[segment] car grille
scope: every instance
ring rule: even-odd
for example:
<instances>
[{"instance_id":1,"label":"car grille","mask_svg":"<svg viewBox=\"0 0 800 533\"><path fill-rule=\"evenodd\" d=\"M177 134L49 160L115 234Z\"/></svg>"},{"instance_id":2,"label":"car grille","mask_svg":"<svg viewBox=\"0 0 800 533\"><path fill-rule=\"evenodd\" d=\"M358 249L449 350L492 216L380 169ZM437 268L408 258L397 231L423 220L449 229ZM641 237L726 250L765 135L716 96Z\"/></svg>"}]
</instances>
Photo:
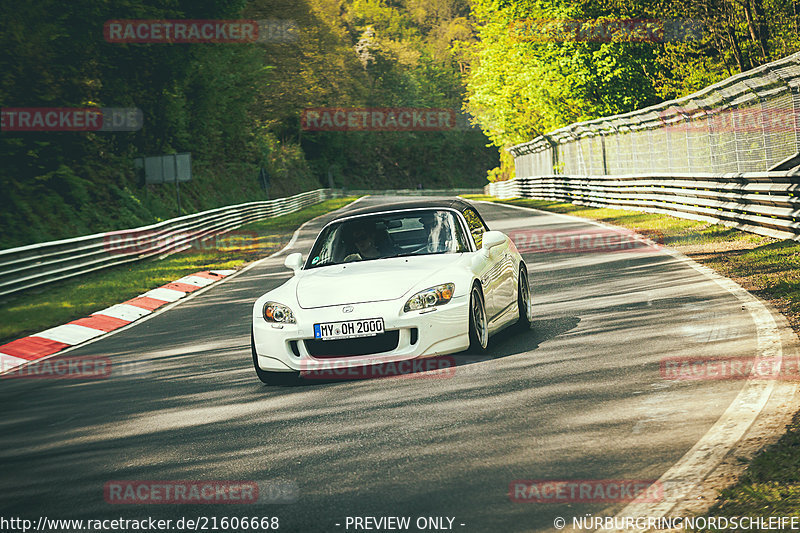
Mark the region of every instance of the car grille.
<instances>
[{"instance_id":1,"label":"car grille","mask_svg":"<svg viewBox=\"0 0 800 533\"><path fill-rule=\"evenodd\" d=\"M329 340L307 339L303 341L309 354L314 357L322 358L329 357L352 357L376 354L393 351L398 347L399 339L399 330L392 330L370 337L364 337L351 339Z\"/></svg>"}]
</instances>

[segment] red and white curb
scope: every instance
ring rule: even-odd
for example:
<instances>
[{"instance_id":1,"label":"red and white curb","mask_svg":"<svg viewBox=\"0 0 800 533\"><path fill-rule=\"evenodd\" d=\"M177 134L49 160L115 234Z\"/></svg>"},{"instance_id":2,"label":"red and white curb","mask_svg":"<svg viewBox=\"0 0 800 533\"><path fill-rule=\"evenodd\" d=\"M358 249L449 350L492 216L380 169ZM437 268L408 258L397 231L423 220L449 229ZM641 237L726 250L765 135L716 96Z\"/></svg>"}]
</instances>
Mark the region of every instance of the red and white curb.
<instances>
[{"instance_id":1,"label":"red and white curb","mask_svg":"<svg viewBox=\"0 0 800 533\"><path fill-rule=\"evenodd\" d=\"M211 270L194 273L157 288L124 302L96 312L91 315L11 342L0 346L0 374L20 367L90 340L127 325L154 312L158 308L181 299L195 291L212 284L236 272L235 270Z\"/></svg>"}]
</instances>

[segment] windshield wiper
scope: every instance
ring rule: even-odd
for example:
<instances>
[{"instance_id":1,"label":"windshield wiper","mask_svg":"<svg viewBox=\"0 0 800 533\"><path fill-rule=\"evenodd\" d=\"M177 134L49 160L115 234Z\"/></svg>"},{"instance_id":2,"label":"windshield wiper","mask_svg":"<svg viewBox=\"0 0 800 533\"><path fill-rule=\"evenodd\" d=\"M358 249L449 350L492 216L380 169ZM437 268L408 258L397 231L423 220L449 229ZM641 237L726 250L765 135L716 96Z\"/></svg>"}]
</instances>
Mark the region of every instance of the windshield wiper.
<instances>
[{"instance_id":1,"label":"windshield wiper","mask_svg":"<svg viewBox=\"0 0 800 533\"><path fill-rule=\"evenodd\" d=\"M402 253L385 257L386 258L395 258L412 256L421 255L426 255L426 253L413 252L410 252L406 253Z\"/></svg>"}]
</instances>

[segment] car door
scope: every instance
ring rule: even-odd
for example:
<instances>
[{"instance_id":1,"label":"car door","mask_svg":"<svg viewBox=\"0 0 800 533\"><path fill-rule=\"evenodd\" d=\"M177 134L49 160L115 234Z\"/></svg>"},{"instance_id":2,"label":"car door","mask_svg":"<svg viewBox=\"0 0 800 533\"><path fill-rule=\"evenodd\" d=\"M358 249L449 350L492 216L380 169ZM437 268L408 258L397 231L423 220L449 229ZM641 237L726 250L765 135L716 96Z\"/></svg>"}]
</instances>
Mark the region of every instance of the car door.
<instances>
[{"instance_id":1,"label":"car door","mask_svg":"<svg viewBox=\"0 0 800 533\"><path fill-rule=\"evenodd\" d=\"M505 319L514 314L516 307L516 278L515 267L510 243L510 239L506 238L506 242L503 245L496 247L499 265L502 273L500 282L495 296L498 313L506 312Z\"/></svg>"},{"instance_id":2,"label":"car door","mask_svg":"<svg viewBox=\"0 0 800 533\"><path fill-rule=\"evenodd\" d=\"M501 302L497 300L496 295L502 284L504 274L502 265L498 258L503 255L498 253L500 250L495 249L490 255L482 269L476 273L482 284L486 309L487 317L490 322L495 319L501 308L497 305ZM471 208L467 208L463 212L470 233L474 241L477 250L480 252L483 241L483 235L488 229L476 211Z\"/></svg>"}]
</instances>

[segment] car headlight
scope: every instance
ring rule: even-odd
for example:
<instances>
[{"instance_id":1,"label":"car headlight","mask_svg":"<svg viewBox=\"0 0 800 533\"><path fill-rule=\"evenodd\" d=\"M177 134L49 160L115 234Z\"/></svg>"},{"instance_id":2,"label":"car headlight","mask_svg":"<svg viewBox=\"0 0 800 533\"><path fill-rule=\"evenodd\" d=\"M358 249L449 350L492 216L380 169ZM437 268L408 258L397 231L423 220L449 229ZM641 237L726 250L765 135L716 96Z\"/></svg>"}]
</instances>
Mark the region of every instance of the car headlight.
<instances>
[{"instance_id":1,"label":"car headlight","mask_svg":"<svg viewBox=\"0 0 800 533\"><path fill-rule=\"evenodd\" d=\"M295 318L290 308L284 305L274 302L266 302L263 307L263 314L265 321L273 323L295 323Z\"/></svg>"},{"instance_id":2,"label":"car headlight","mask_svg":"<svg viewBox=\"0 0 800 533\"><path fill-rule=\"evenodd\" d=\"M454 292L454 283L447 283L441 285L435 286L419 292L410 298L406 303L404 307L405 312L413 311L442 305L450 301Z\"/></svg>"}]
</instances>

